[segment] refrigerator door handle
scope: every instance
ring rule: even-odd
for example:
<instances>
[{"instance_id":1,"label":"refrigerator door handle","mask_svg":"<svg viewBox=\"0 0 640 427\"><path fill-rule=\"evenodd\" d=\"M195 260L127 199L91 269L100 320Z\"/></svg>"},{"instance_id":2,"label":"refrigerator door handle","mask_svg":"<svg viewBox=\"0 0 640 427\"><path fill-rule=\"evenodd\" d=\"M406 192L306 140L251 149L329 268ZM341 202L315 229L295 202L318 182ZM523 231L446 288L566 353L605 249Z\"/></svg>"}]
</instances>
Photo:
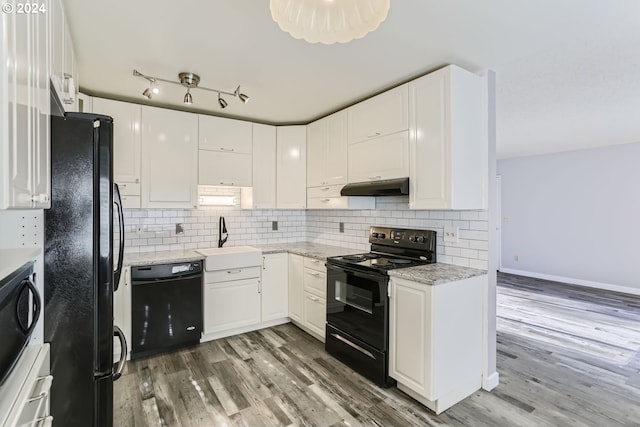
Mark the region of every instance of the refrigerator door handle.
<instances>
[{"instance_id":1,"label":"refrigerator door handle","mask_svg":"<svg viewBox=\"0 0 640 427\"><path fill-rule=\"evenodd\" d=\"M118 362L116 370L113 374L113 381L117 380L121 377L124 366L128 352L127 342L125 336L123 332L119 327L114 325L114 336L118 336L120 342L121 350L120 359Z\"/></svg>"},{"instance_id":2,"label":"refrigerator door handle","mask_svg":"<svg viewBox=\"0 0 640 427\"><path fill-rule=\"evenodd\" d=\"M114 271L114 292L117 291L119 284L122 271L123 264L124 246L125 241L124 230L124 220L122 203L118 186L115 182L113 185L114 203L117 208L119 223L119 246L118 261L116 269Z\"/></svg>"}]
</instances>

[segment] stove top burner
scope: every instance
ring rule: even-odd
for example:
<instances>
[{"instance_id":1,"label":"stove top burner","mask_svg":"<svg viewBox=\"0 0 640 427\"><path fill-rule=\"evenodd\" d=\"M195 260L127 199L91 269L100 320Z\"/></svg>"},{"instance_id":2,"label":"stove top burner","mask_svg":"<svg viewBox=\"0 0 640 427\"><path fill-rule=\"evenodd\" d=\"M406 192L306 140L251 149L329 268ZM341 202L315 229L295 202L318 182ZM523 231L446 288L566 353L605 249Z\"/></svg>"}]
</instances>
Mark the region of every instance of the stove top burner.
<instances>
[{"instance_id":1,"label":"stove top burner","mask_svg":"<svg viewBox=\"0 0 640 427\"><path fill-rule=\"evenodd\" d=\"M376 270L386 274L387 271L399 268L414 267L412 266L422 265L429 262L425 260L396 258L397 256L381 253L364 253L360 254L356 254L340 256L328 258L329 263L347 265L361 269L365 269Z\"/></svg>"},{"instance_id":2,"label":"stove top burner","mask_svg":"<svg viewBox=\"0 0 640 427\"><path fill-rule=\"evenodd\" d=\"M411 260L401 259L390 259L387 261L393 264L408 264L413 262Z\"/></svg>"},{"instance_id":3,"label":"stove top burner","mask_svg":"<svg viewBox=\"0 0 640 427\"><path fill-rule=\"evenodd\" d=\"M363 261L371 259L379 258L379 255L375 254L367 253L365 254L360 254L348 255L342 256L343 259L349 261Z\"/></svg>"}]
</instances>

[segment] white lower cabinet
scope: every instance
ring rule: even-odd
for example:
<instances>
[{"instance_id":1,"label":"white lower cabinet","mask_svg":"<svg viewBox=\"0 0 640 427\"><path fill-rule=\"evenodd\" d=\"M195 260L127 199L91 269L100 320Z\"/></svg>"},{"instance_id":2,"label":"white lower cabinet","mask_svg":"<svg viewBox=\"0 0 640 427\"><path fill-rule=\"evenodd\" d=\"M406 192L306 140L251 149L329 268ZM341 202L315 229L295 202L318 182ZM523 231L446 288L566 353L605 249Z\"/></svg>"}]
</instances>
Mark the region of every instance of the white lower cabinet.
<instances>
[{"instance_id":1,"label":"white lower cabinet","mask_svg":"<svg viewBox=\"0 0 640 427\"><path fill-rule=\"evenodd\" d=\"M430 285L393 277L390 282L389 376L397 380L397 387L435 412L440 413L473 393L482 386L482 297L487 275L483 275L443 284Z\"/></svg>"},{"instance_id":2,"label":"white lower cabinet","mask_svg":"<svg viewBox=\"0 0 640 427\"><path fill-rule=\"evenodd\" d=\"M261 318L262 322L285 318L288 316L288 254L284 252L283 253L267 254L263 255L263 259L261 293L261 305L262 309Z\"/></svg>"},{"instance_id":3,"label":"white lower cabinet","mask_svg":"<svg viewBox=\"0 0 640 427\"><path fill-rule=\"evenodd\" d=\"M204 296L204 334L210 334L260 323L260 295L259 291L260 279L256 278L216 283L205 283Z\"/></svg>"},{"instance_id":4,"label":"white lower cabinet","mask_svg":"<svg viewBox=\"0 0 640 427\"><path fill-rule=\"evenodd\" d=\"M324 341L325 337L326 309L326 269L322 260L290 254L289 263L289 316L293 322L319 340Z\"/></svg>"},{"instance_id":5,"label":"white lower cabinet","mask_svg":"<svg viewBox=\"0 0 640 427\"><path fill-rule=\"evenodd\" d=\"M289 254L288 278L289 280L289 316L294 322L303 323L303 277L304 273L303 260L302 256L294 254Z\"/></svg>"},{"instance_id":6,"label":"white lower cabinet","mask_svg":"<svg viewBox=\"0 0 640 427\"><path fill-rule=\"evenodd\" d=\"M130 277L131 268L128 266L123 268L118 288L114 293L113 307L114 317L114 325L118 326L123 332L130 350L131 346L131 275ZM114 339L114 361L120 360L121 351L119 339ZM127 359L130 359L130 351L127 355Z\"/></svg>"}]
</instances>

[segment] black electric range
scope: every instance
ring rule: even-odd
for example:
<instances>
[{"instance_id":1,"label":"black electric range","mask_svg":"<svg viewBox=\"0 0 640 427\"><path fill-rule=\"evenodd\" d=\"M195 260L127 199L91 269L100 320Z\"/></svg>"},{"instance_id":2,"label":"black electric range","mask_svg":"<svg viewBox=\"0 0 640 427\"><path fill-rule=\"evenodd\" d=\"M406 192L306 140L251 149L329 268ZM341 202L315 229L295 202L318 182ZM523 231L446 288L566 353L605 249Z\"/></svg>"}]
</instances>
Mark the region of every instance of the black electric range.
<instances>
[{"instance_id":1,"label":"black electric range","mask_svg":"<svg viewBox=\"0 0 640 427\"><path fill-rule=\"evenodd\" d=\"M395 269L412 267L436 262L436 232L432 230L422 230L379 227L370 227L369 239L371 252L327 258L327 316L325 348L329 353L367 378L384 387L393 385L394 381L388 377L389 283L388 271Z\"/></svg>"}]
</instances>

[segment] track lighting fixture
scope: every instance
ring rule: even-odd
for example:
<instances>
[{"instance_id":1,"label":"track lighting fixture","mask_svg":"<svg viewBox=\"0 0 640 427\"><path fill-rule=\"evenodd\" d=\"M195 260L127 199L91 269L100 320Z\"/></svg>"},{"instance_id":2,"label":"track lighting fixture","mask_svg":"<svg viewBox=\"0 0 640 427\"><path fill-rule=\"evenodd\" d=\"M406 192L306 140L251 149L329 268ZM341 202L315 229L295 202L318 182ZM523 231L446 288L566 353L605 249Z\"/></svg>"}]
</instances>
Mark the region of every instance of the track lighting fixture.
<instances>
[{"instance_id":1,"label":"track lighting fixture","mask_svg":"<svg viewBox=\"0 0 640 427\"><path fill-rule=\"evenodd\" d=\"M249 96L240 92L240 86L238 86L234 92L229 92L217 89L213 89L199 86L200 78L197 74L185 72L178 73L178 82L174 81L145 75L134 69L132 75L143 78L149 82L149 87L144 90L143 95L148 99L152 99L152 94L160 94L160 88L158 82L180 85L186 88L187 92L182 100L186 104L191 105L193 101L192 95L189 89L200 89L217 93L219 106L224 109L228 106L228 102L220 95L226 95L236 97L243 103L248 103Z\"/></svg>"},{"instance_id":2,"label":"track lighting fixture","mask_svg":"<svg viewBox=\"0 0 640 427\"><path fill-rule=\"evenodd\" d=\"M218 102L220 106L222 109L226 108L228 104L227 101L222 98L221 97L219 92L218 94Z\"/></svg>"}]
</instances>

